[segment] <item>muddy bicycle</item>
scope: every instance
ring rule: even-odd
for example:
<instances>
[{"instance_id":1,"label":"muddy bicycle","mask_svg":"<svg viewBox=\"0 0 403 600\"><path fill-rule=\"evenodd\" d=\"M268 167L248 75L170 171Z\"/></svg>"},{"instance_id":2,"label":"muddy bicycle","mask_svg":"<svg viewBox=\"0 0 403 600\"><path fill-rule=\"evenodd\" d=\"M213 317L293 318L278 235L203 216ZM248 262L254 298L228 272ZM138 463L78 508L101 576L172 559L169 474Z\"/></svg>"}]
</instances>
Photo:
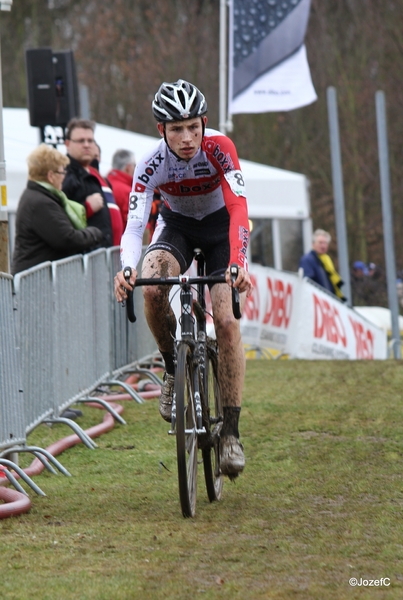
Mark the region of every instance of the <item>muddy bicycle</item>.
<instances>
[{"instance_id":1,"label":"muddy bicycle","mask_svg":"<svg viewBox=\"0 0 403 600\"><path fill-rule=\"evenodd\" d=\"M138 278L134 287L154 285L179 286L180 309L180 336L175 341L175 376L170 435L176 436L177 464L180 501L183 517L194 517L196 510L198 452L201 451L207 495L211 503L222 498L223 478L220 467L219 443L223 417L218 376L218 348L216 340L206 334L206 306L205 285L216 283L226 283L224 275L216 276L206 276L204 256L201 251L195 249L195 259L197 267L197 276L180 275L176 277L158 278ZM232 287L232 304L234 315L238 320L241 316L239 294L237 288ZM133 291L130 291L126 302L127 316L131 322L135 322L136 318L133 307ZM238 265L230 265L231 280L235 283L238 273ZM131 274L131 269L124 269L124 276L128 282Z\"/></svg>"}]
</instances>

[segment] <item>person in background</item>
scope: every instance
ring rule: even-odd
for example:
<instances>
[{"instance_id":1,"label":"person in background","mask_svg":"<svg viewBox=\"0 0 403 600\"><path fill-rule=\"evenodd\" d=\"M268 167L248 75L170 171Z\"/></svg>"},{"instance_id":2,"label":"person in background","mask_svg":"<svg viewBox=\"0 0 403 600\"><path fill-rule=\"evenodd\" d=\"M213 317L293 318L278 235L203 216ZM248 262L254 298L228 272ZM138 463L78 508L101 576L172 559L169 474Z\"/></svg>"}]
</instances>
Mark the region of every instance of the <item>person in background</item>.
<instances>
[{"instance_id":1,"label":"person in background","mask_svg":"<svg viewBox=\"0 0 403 600\"><path fill-rule=\"evenodd\" d=\"M109 208L113 235L113 246L119 245L124 229L124 225L121 211L116 201L110 181L106 178L102 177L99 170L101 159L101 148L95 141L94 155L89 167L89 172L97 178L101 186L103 195Z\"/></svg>"},{"instance_id":2,"label":"person in background","mask_svg":"<svg viewBox=\"0 0 403 600\"><path fill-rule=\"evenodd\" d=\"M377 265L375 264L376 263L370 262L368 266L368 275L371 277L375 275L378 269Z\"/></svg>"},{"instance_id":3,"label":"person in background","mask_svg":"<svg viewBox=\"0 0 403 600\"><path fill-rule=\"evenodd\" d=\"M369 263L368 267L363 261L355 261L352 266L351 273L351 283L353 306L371 306L388 307L386 279L382 268L374 263Z\"/></svg>"},{"instance_id":4,"label":"person in background","mask_svg":"<svg viewBox=\"0 0 403 600\"><path fill-rule=\"evenodd\" d=\"M100 170L101 154L101 149L99 145L95 140L94 142L94 151L93 158L91 161L90 166L94 168L98 171Z\"/></svg>"},{"instance_id":5,"label":"person in background","mask_svg":"<svg viewBox=\"0 0 403 600\"><path fill-rule=\"evenodd\" d=\"M88 224L98 227L104 235L98 247L111 247L113 243L113 236L110 212L99 180L90 169L90 165L95 155L95 142L94 137L95 123L89 120L74 118L67 124L65 142L70 163L67 168L67 173L63 183L63 190L68 197L80 203L85 207Z\"/></svg>"},{"instance_id":6,"label":"person in background","mask_svg":"<svg viewBox=\"0 0 403 600\"><path fill-rule=\"evenodd\" d=\"M304 276L309 278L330 292L343 301L346 300L341 291L341 287L343 283L340 276L335 269L333 262L329 255L327 254L331 238L330 234L322 229L318 229L313 233L312 244L312 250L308 253L302 256L299 262L299 268L302 268Z\"/></svg>"},{"instance_id":7,"label":"person in background","mask_svg":"<svg viewBox=\"0 0 403 600\"><path fill-rule=\"evenodd\" d=\"M353 306L368 306L370 301L368 297L370 289L369 274L367 265L362 261L356 261L352 264L350 281L351 283L352 298Z\"/></svg>"},{"instance_id":8,"label":"person in background","mask_svg":"<svg viewBox=\"0 0 403 600\"><path fill-rule=\"evenodd\" d=\"M58 260L78 253L87 252L97 247L103 238L102 232L97 228L92 226L86 227L85 209L79 204L70 202L62 190L62 186L69 158L52 147L43 143L34 150L27 158L28 168L28 183L20 199L16 215L16 224L15 243L12 261L11 271L13 275L43 262Z\"/></svg>"},{"instance_id":9,"label":"person in background","mask_svg":"<svg viewBox=\"0 0 403 600\"><path fill-rule=\"evenodd\" d=\"M111 185L116 202L121 211L124 227L126 226L129 207L129 198L132 187L133 174L135 169L136 163L134 154L130 150L122 149L117 149L112 158L112 170L108 173L107 178Z\"/></svg>"}]
</instances>

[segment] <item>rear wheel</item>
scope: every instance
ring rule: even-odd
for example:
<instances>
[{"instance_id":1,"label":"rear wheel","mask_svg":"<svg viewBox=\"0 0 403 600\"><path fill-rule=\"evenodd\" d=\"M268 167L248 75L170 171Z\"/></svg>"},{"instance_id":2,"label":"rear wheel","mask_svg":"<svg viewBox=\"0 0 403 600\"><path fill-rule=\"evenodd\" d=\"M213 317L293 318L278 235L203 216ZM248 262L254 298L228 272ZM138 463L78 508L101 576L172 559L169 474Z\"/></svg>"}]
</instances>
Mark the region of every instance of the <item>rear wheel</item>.
<instances>
[{"instance_id":1,"label":"rear wheel","mask_svg":"<svg viewBox=\"0 0 403 600\"><path fill-rule=\"evenodd\" d=\"M176 438L179 493L183 517L191 517L195 516L197 483L197 461L198 445L196 427L196 419L194 397L194 372L192 364L192 351L186 343L181 343L178 348L177 359L177 367L175 377L176 417Z\"/></svg>"},{"instance_id":2,"label":"rear wheel","mask_svg":"<svg viewBox=\"0 0 403 600\"><path fill-rule=\"evenodd\" d=\"M221 500L223 484L223 477L220 472L219 455L219 434L221 430L223 416L218 378L218 365L217 346L215 340L208 340L206 365L205 388L203 396L205 404L203 408L203 413L208 415L208 422L205 424L207 431L210 431L209 439L211 443L207 444L202 450L205 480L208 497L210 501Z\"/></svg>"}]
</instances>

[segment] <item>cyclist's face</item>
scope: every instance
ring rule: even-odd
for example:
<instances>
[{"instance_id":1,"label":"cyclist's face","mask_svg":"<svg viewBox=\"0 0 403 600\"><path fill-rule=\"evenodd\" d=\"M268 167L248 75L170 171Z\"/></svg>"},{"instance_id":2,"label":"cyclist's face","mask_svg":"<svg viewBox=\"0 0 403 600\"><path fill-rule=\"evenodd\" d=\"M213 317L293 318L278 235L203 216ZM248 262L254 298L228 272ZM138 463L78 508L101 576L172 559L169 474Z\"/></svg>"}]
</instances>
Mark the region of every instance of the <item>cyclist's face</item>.
<instances>
[{"instance_id":1,"label":"cyclist's face","mask_svg":"<svg viewBox=\"0 0 403 600\"><path fill-rule=\"evenodd\" d=\"M202 123L206 124L208 117L197 117L197 118L174 122L165 124L165 132L166 140L170 148L183 160L188 161L195 156L202 143L203 131L203 127ZM162 136L164 135L164 125L159 122L158 128Z\"/></svg>"}]
</instances>

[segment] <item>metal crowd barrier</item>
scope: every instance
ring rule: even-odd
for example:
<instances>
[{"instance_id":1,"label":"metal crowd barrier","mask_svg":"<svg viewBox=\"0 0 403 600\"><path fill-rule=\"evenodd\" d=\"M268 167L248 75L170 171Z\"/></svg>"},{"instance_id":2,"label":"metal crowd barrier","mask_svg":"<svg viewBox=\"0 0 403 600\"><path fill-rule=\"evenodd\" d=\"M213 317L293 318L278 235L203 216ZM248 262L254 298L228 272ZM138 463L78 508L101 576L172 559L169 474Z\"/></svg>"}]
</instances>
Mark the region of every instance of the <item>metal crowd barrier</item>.
<instances>
[{"instance_id":1,"label":"metal crowd barrier","mask_svg":"<svg viewBox=\"0 0 403 600\"><path fill-rule=\"evenodd\" d=\"M15 300L17 327L21 357L21 369L22 387L24 394L25 426L27 433L53 413L54 407L54 364L53 360L55 348L54 343L54 299L52 275L52 262L47 262L18 274L14 278Z\"/></svg>"},{"instance_id":2,"label":"metal crowd barrier","mask_svg":"<svg viewBox=\"0 0 403 600\"><path fill-rule=\"evenodd\" d=\"M148 328L144 315L144 302L141 289L135 289L134 294L134 308L137 319L135 324L130 323L127 319L126 312L122 306L117 303L113 295L113 277L120 268L120 250L116 247L108 250L108 260L110 267L112 306L111 310L113 327L113 337L112 341L113 355L113 369L114 373L118 373L127 366L132 364L141 358L152 354L156 352L156 344Z\"/></svg>"},{"instance_id":3,"label":"metal crowd barrier","mask_svg":"<svg viewBox=\"0 0 403 600\"><path fill-rule=\"evenodd\" d=\"M144 319L142 295L137 293L135 300L138 320L134 326L126 319L126 312L115 300L113 293L113 278L119 267L119 248L97 250L85 256L79 255L57 261L44 263L18 274L14 278L6 274L0 274L0 458L7 455L7 450L19 452L26 443L27 435L40 423L59 419L63 410L78 400L82 400L100 385L117 383L113 380L134 366L141 356L155 353L156 346ZM91 441L75 422L70 421L71 426L91 448ZM142 401L133 391L133 398Z\"/></svg>"},{"instance_id":4,"label":"metal crowd barrier","mask_svg":"<svg viewBox=\"0 0 403 600\"><path fill-rule=\"evenodd\" d=\"M116 247L107 250L111 286L110 284L111 312L111 365L113 373L136 360L135 343L134 336L129 336L129 323L126 316L126 312L121 305L115 301L113 290L113 280L115 275L120 269L120 249Z\"/></svg>"},{"instance_id":5,"label":"metal crowd barrier","mask_svg":"<svg viewBox=\"0 0 403 600\"><path fill-rule=\"evenodd\" d=\"M13 291L12 284L13 278L9 275L0 273L0 448L9 448L17 444L23 444L26 439L25 424L24 401L22 391L20 356L18 348L17 332L15 314L13 303Z\"/></svg>"},{"instance_id":6,"label":"metal crowd barrier","mask_svg":"<svg viewBox=\"0 0 403 600\"><path fill-rule=\"evenodd\" d=\"M94 381L95 373L93 354L93 318L91 310L92 293L86 283L83 256L75 256L53 262L54 310L54 331L55 335L54 368L54 413L56 417L68 406L90 387Z\"/></svg>"}]
</instances>

